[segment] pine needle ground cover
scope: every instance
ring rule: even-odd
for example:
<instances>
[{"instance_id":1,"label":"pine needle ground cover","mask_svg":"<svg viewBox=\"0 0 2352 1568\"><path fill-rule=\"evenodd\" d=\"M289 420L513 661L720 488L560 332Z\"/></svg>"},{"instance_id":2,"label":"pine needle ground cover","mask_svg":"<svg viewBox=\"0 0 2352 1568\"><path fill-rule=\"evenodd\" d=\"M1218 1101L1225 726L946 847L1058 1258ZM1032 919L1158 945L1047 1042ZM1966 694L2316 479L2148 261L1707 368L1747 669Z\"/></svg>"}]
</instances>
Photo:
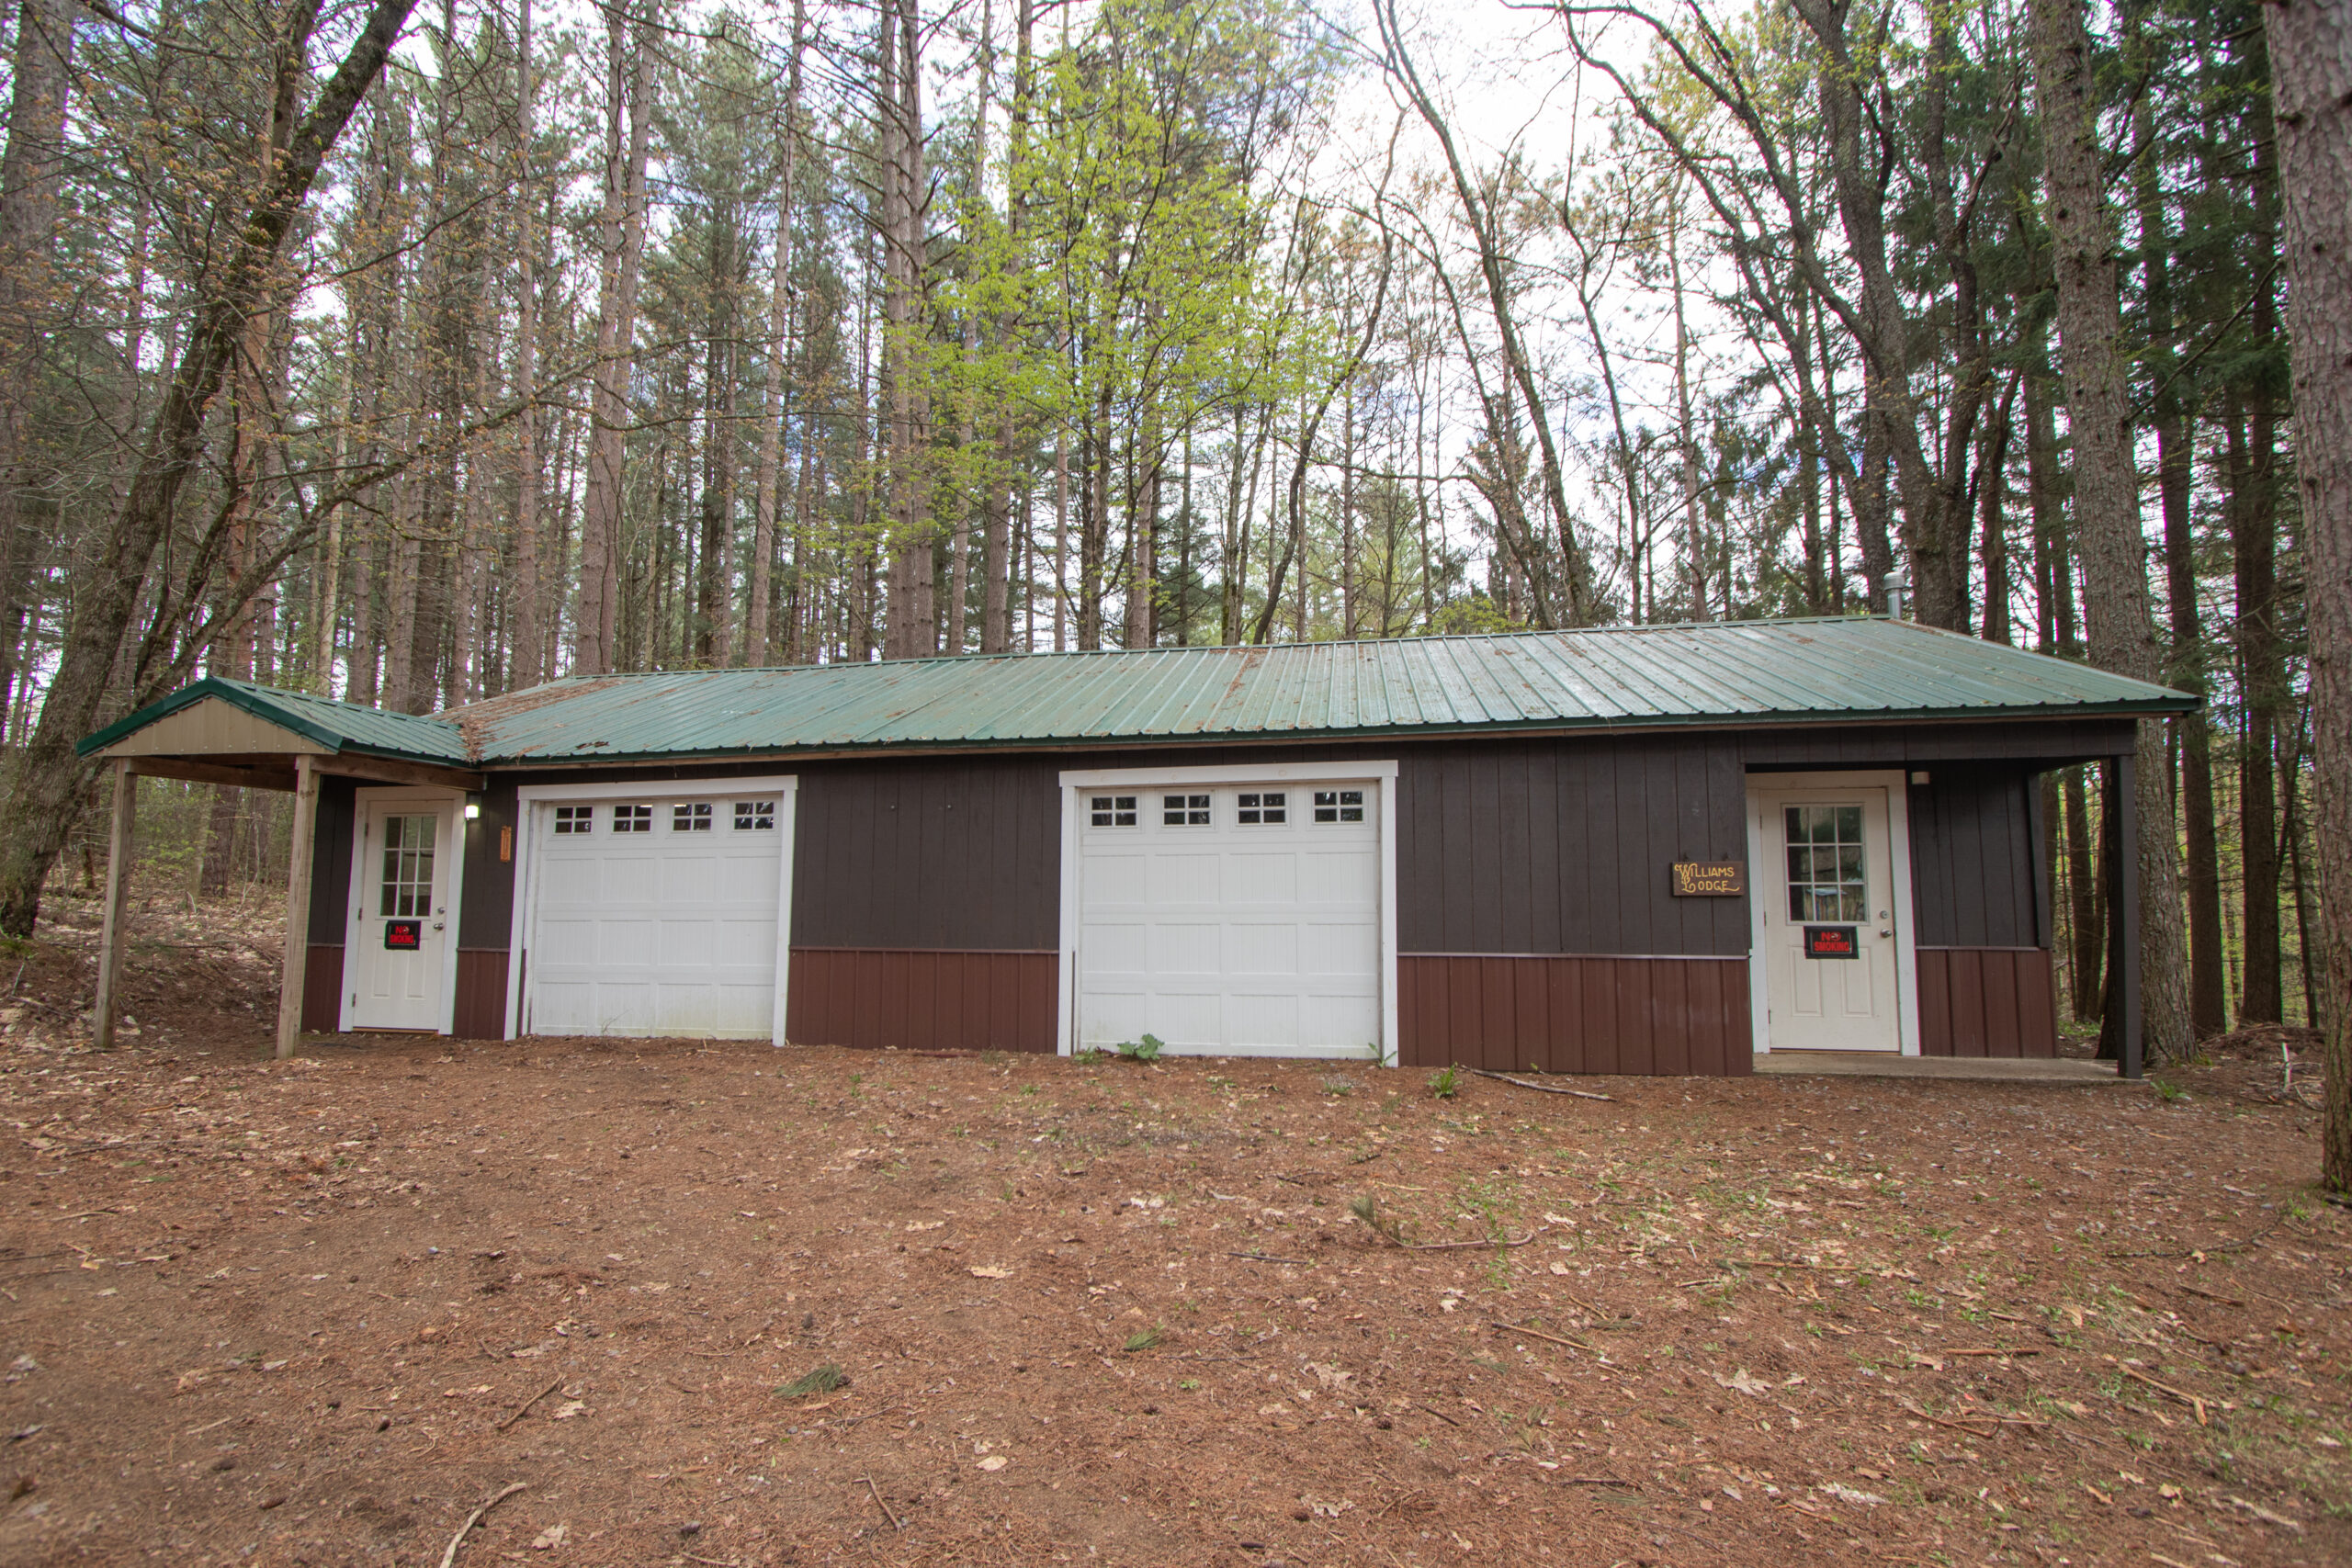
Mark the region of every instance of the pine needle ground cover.
<instances>
[{"instance_id":1,"label":"pine needle ground cover","mask_svg":"<svg viewBox=\"0 0 2352 1568\"><path fill-rule=\"evenodd\" d=\"M2339 1562L2352 1558L2346 1268L2352 1217L2310 1196L2315 1124L2269 1046L2174 1075L2179 1092L1843 1079L1580 1080L1616 1098L1584 1102L1466 1076L1442 1100L1413 1072L1352 1071L1354 1093L1326 1093L1327 1064L929 1056L650 1042L471 1043L387 1037L265 1062L266 1018L236 1008L209 1033L183 1026L104 1058L15 1023L0 1055L0 1251L5 1251L0 1560L323 1563L456 1562L815 1563Z\"/></svg>"}]
</instances>

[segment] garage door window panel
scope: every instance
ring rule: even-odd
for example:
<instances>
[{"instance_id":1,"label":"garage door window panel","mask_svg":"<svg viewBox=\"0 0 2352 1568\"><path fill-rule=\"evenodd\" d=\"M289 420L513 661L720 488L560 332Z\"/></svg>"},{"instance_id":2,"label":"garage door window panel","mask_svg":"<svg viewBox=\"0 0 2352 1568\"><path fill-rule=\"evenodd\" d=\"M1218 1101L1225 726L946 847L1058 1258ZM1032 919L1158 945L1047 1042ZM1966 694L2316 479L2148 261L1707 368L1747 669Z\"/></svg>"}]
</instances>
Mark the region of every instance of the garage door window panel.
<instances>
[{"instance_id":1,"label":"garage door window panel","mask_svg":"<svg viewBox=\"0 0 2352 1568\"><path fill-rule=\"evenodd\" d=\"M1137 824L1137 795L1092 796L1090 803L1090 826L1096 828L1135 828Z\"/></svg>"},{"instance_id":2,"label":"garage door window panel","mask_svg":"<svg viewBox=\"0 0 2352 1568\"><path fill-rule=\"evenodd\" d=\"M708 801L673 804L672 814L672 829L677 832L708 832L713 827L713 807Z\"/></svg>"},{"instance_id":3,"label":"garage door window panel","mask_svg":"<svg viewBox=\"0 0 2352 1568\"><path fill-rule=\"evenodd\" d=\"M652 826L652 808L650 805L622 805L614 807L613 830L616 834L650 833Z\"/></svg>"}]
</instances>

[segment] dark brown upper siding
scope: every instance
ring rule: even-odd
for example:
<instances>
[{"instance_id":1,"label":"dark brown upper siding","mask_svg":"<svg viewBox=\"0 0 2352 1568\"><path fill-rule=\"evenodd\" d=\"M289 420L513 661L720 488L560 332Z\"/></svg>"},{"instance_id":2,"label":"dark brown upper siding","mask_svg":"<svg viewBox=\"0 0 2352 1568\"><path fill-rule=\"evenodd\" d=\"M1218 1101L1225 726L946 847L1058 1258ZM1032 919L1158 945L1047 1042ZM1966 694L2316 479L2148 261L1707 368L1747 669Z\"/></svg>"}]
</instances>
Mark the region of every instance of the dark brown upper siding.
<instances>
[{"instance_id":1,"label":"dark brown upper siding","mask_svg":"<svg viewBox=\"0 0 2352 1568\"><path fill-rule=\"evenodd\" d=\"M2030 801L2033 775L2018 765L1941 763L1929 770L1929 784L1909 787L1917 942L1923 947L2025 948L2044 945L2046 933L2038 929L2036 887L2039 867L2034 852Z\"/></svg>"},{"instance_id":2,"label":"dark brown upper siding","mask_svg":"<svg viewBox=\"0 0 2352 1568\"><path fill-rule=\"evenodd\" d=\"M1057 758L943 757L801 767L794 846L793 944L797 947L1050 951L1058 946L1060 801Z\"/></svg>"},{"instance_id":3,"label":"dark brown upper siding","mask_svg":"<svg viewBox=\"0 0 2352 1568\"><path fill-rule=\"evenodd\" d=\"M464 874L459 909L458 946L463 949L505 952L510 945L514 868L513 860L500 861L502 829L513 828L519 833L516 785L511 779L493 780L479 798L481 813L478 821L458 823L464 845Z\"/></svg>"},{"instance_id":4,"label":"dark brown upper siding","mask_svg":"<svg viewBox=\"0 0 2352 1568\"><path fill-rule=\"evenodd\" d=\"M1678 860L1745 859L1744 779L1737 743L1727 737L1603 737L1392 748L1400 761L1397 861L1399 950L1408 953L1737 955L1747 953L1749 931L1743 899L1673 897L1668 869Z\"/></svg>"},{"instance_id":5,"label":"dark brown upper siding","mask_svg":"<svg viewBox=\"0 0 2352 1568\"><path fill-rule=\"evenodd\" d=\"M346 940L350 909L352 846L356 804L356 780L327 775L320 780L312 863L313 871L308 930L309 943L340 948Z\"/></svg>"}]
</instances>

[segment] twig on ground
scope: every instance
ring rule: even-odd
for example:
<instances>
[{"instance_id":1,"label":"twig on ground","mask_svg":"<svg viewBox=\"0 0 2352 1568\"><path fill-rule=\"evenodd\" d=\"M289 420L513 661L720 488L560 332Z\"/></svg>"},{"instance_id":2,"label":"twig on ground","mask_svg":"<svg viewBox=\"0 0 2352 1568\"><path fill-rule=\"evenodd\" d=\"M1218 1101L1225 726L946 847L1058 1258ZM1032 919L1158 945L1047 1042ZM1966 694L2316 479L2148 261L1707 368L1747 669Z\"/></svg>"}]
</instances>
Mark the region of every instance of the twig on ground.
<instances>
[{"instance_id":1,"label":"twig on ground","mask_svg":"<svg viewBox=\"0 0 2352 1568\"><path fill-rule=\"evenodd\" d=\"M1434 1407L1426 1404L1420 1404L1417 1407L1453 1427L1461 1427L1463 1423L1444 1414Z\"/></svg>"},{"instance_id":2,"label":"twig on ground","mask_svg":"<svg viewBox=\"0 0 2352 1568\"><path fill-rule=\"evenodd\" d=\"M862 1477L867 1486L871 1495L892 1527L894 1530L903 1530L903 1525L882 1496L871 1476Z\"/></svg>"},{"instance_id":3,"label":"twig on ground","mask_svg":"<svg viewBox=\"0 0 2352 1568\"><path fill-rule=\"evenodd\" d=\"M2041 1351L2036 1348L1948 1348L1940 1352L1945 1356L1984 1358L2015 1357L2040 1355Z\"/></svg>"},{"instance_id":4,"label":"twig on ground","mask_svg":"<svg viewBox=\"0 0 2352 1568\"><path fill-rule=\"evenodd\" d=\"M1470 1069L1475 1075L1539 1092L1575 1097L1589 1100L1613 1102L1613 1097L1604 1094L1531 1082L1498 1072L1476 1068Z\"/></svg>"},{"instance_id":5,"label":"twig on ground","mask_svg":"<svg viewBox=\"0 0 2352 1568\"><path fill-rule=\"evenodd\" d=\"M1593 1476L1574 1476L1562 1478L1562 1483L1567 1484L1587 1484L1620 1488L1638 1492L1641 1488L1637 1483L1613 1477Z\"/></svg>"},{"instance_id":6,"label":"twig on ground","mask_svg":"<svg viewBox=\"0 0 2352 1568\"><path fill-rule=\"evenodd\" d=\"M2155 1389L2192 1407L2199 1425L2202 1427L2209 1425L2206 1402L2199 1397L2163 1382L2127 1366L2120 1369L2124 1377Z\"/></svg>"},{"instance_id":7,"label":"twig on ground","mask_svg":"<svg viewBox=\"0 0 2352 1568\"><path fill-rule=\"evenodd\" d=\"M2266 1237L2284 1222L2282 1218L2241 1239L2202 1247L2172 1250L2147 1250L2108 1252L2105 1256L2111 1259L2149 1258L2168 1258L2190 1257L2200 1253L2209 1256L2235 1252L2248 1247Z\"/></svg>"},{"instance_id":8,"label":"twig on ground","mask_svg":"<svg viewBox=\"0 0 2352 1568\"><path fill-rule=\"evenodd\" d=\"M440 1560L439 1568L451 1568L467 1535L496 1505L514 1495L526 1489L527 1483L514 1483L509 1484L475 1508L451 1540Z\"/></svg>"},{"instance_id":9,"label":"twig on ground","mask_svg":"<svg viewBox=\"0 0 2352 1568\"><path fill-rule=\"evenodd\" d=\"M1488 1319L1489 1326L1501 1332L1527 1337L1598 1355L1598 1351L1592 1347L1581 1341L1529 1328L1512 1325Z\"/></svg>"},{"instance_id":10,"label":"twig on ground","mask_svg":"<svg viewBox=\"0 0 2352 1568\"><path fill-rule=\"evenodd\" d=\"M506 1416L495 1424L493 1430L504 1432L522 1417L524 1414L541 1399L560 1387L563 1380L559 1376L526 1400Z\"/></svg>"},{"instance_id":11,"label":"twig on ground","mask_svg":"<svg viewBox=\"0 0 2352 1568\"><path fill-rule=\"evenodd\" d=\"M1271 1256L1257 1252L1227 1252L1227 1257L1242 1259L1302 1266L1313 1266L1312 1260Z\"/></svg>"}]
</instances>

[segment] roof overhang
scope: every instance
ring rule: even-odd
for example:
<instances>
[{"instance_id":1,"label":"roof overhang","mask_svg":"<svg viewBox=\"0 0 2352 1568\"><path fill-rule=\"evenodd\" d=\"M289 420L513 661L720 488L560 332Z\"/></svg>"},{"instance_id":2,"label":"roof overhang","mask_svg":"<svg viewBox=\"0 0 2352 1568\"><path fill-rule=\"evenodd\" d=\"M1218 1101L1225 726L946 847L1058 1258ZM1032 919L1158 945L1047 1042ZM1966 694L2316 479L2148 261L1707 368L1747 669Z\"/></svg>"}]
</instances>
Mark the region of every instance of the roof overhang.
<instances>
[{"instance_id":1,"label":"roof overhang","mask_svg":"<svg viewBox=\"0 0 2352 1568\"><path fill-rule=\"evenodd\" d=\"M130 773L282 791L296 789L301 758L318 773L397 784L440 786L475 792L486 786L481 772L413 759L386 757L346 750L340 738L276 708L263 708L236 700L244 694L223 684L200 682L86 739L77 749L83 755L123 762Z\"/></svg>"}]
</instances>

